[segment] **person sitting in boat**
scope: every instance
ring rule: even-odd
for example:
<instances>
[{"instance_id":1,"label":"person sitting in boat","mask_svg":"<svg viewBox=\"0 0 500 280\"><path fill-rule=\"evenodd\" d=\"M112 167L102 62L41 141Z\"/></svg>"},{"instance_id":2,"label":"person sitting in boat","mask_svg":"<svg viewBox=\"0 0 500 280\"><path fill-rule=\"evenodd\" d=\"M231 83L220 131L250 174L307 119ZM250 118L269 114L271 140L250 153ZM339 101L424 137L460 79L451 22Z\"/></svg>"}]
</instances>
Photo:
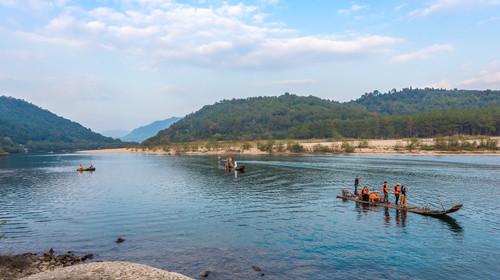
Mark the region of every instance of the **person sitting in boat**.
<instances>
[{"instance_id":1,"label":"person sitting in boat","mask_svg":"<svg viewBox=\"0 0 500 280\"><path fill-rule=\"evenodd\" d=\"M380 200L377 194L375 193L377 192L371 192L370 197L369 195L369 199L370 203L372 203L380 201Z\"/></svg>"},{"instance_id":2,"label":"person sitting in boat","mask_svg":"<svg viewBox=\"0 0 500 280\"><path fill-rule=\"evenodd\" d=\"M362 190L361 192L363 201L369 201L368 187L367 189L366 185Z\"/></svg>"},{"instance_id":3,"label":"person sitting in boat","mask_svg":"<svg viewBox=\"0 0 500 280\"><path fill-rule=\"evenodd\" d=\"M226 161L227 166L225 167L228 168L232 168L232 158L228 157Z\"/></svg>"},{"instance_id":4,"label":"person sitting in boat","mask_svg":"<svg viewBox=\"0 0 500 280\"><path fill-rule=\"evenodd\" d=\"M79 170L83 169L82 165L81 164L78 168Z\"/></svg>"},{"instance_id":5,"label":"person sitting in boat","mask_svg":"<svg viewBox=\"0 0 500 280\"><path fill-rule=\"evenodd\" d=\"M92 164L90 165L90 169L94 168Z\"/></svg>"}]
</instances>

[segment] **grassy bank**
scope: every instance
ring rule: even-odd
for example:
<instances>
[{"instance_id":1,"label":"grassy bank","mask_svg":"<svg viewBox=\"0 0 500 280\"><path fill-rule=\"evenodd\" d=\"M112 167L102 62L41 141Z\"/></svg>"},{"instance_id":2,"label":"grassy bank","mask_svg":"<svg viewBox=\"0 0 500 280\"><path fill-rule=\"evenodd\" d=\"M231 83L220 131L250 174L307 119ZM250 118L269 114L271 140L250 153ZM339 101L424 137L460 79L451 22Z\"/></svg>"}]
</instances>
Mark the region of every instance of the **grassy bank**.
<instances>
[{"instance_id":1,"label":"grassy bank","mask_svg":"<svg viewBox=\"0 0 500 280\"><path fill-rule=\"evenodd\" d=\"M168 145L156 146L147 146L133 147L127 148L131 152L135 152L139 153L143 152L168 154L169 153L205 153L209 154L228 153L255 154L289 153L326 154L343 153L370 154L439 154L443 153L456 154L479 153L500 154L499 142L500 138L479 136L478 137L464 136L452 136L448 137L439 137L432 139L428 138L422 139L415 138L383 140L363 139L345 139L341 140L325 139L297 140L272 140L250 141L201 141L185 143L173 143Z\"/></svg>"}]
</instances>

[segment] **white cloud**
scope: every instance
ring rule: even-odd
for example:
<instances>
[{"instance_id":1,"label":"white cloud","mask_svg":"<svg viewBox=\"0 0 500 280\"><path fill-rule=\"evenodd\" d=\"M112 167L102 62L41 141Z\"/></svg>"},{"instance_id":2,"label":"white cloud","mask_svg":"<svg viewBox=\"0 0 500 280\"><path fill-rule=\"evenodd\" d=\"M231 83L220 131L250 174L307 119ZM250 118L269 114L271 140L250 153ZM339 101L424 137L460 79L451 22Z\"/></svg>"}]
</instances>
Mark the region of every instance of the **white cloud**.
<instances>
[{"instance_id":1,"label":"white cloud","mask_svg":"<svg viewBox=\"0 0 500 280\"><path fill-rule=\"evenodd\" d=\"M496 0L473 0L475 1L469 0L434 0L430 5L426 7L413 10L409 14L410 16L423 17L433 14L437 13L453 11L459 11L473 7L478 6L485 6L498 5L500 1Z\"/></svg>"},{"instance_id":2,"label":"white cloud","mask_svg":"<svg viewBox=\"0 0 500 280\"><path fill-rule=\"evenodd\" d=\"M478 77L466 80L459 83L459 86L463 86L468 88L485 89L496 89L500 88L500 72L496 72L494 73L482 75Z\"/></svg>"},{"instance_id":3,"label":"white cloud","mask_svg":"<svg viewBox=\"0 0 500 280\"><path fill-rule=\"evenodd\" d=\"M33 43L44 44L49 44L64 47L79 48L87 46L88 42L81 40L74 39L70 38L57 37L45 36L34 33L24 32L17 32L17 36L25 40L29 41Z\"/></svg>"},{"instance_id":4,"label":"white cloud","mask_svg":"<svg viewBox=\"0 0 500 280\"><path fill-rule=\"evenodd\" d=\"M354 12L365 9L369 9L369 6L367 5L362 5L354 4L348 9L341 9L336 12L339 14L344 15L348 15L352 12Z\"/></svg>"},{"instance_id":5,"label":"white cloud","mask_svg":"<svg viewBox=\"0 0 500 280\"><path fill-rule=\"evenodd\" d=\"M445 79L438 82L439 83L432 84L428 84L422 87L425 88L434 88L441 89L439 88L447 89L451 89L455 87L455 86L452 81L448 79Z\"/></svg>"},{"instance_id":6,"label":"white cloud","mask_svg":"<svg viewBox=\"0 0 500 280\"><path fill-rule=\"evenodd\" d=\"M317 83L318 81L311 79L304 79L302 80L286 80L272 81L268 81L256 83L258 85L287 85L291 86L298 85L309 85Z\"/></svg>"},{"instance_id":7,"label":"white cloud","mask_svg":"<svg viewBox=\"0 0 500 280\"><path fill-rule=\"evenodd\" d=\"M443 45L439 44L435 44L435 45L430 46L420 50L415 51L410 53L394 56L391 60L393 62L403 62L416 61L429 59L433 57L433 53L437 52L446 51L451 51L455 49L452 46L447 44Z\"/></svg>"},{"instance_id":8,"label":"white cloud","mask_svg":"<svg viewBox=\"0 0 500 280\"><path fill-rule=\"evenodd\" d=\"M72 72L64 76L57 76L59 77L51 76L45 77L45 81L50 85L43 94L51 98L56 98L60 101L67 102L71 102L84 96L90 99L94 98L102 100L105 99L109 99L107 92L109 91L103 78L92 75Z\"/></svg>"},{"instance_id":9,"label":"white cloud","mask_svg":"<svg viewBox=\"0 0 500 280\"><path fill-rule=\"evenodd\" d=\"M0 6L4 6L10 8L14 8L24 10L31 10L38 11L51 9L56 5L64 5L66 1L56 1L32 0L26 0L22 1L18 0L0 0Z\"/></svg>"},{"instance_id":10,"label":"white cloud","mask_svg":"<svg viewBox=\"0 0 500 280\"><path fill-rule=\"evenodd\" d=\"M6 74L0 73L0 81L16 80L20 80L16 77L14 77Z\"/></svg>"},{"instance_id":11,"label":"white cloud","mask_svg":"<svg viewBox=\"0 0 500 280\"><path fill-rule=\"evenodd\" d=\"M158 88L155 90L159 92L174 93L185 93L186 91L185 89L181 87L176 85L170 84L171 85L167 85L160 88Z\"/></svg>"},{"instance_id":12,"label":"white cloud","mask_svg":"<svg viewBox=\"0 0 500 280\"><path fill-rule=\"evenodd\" d=\"M225 2L218 6L206 8L190 6L173 2L132 0L121 2L133 6L134 10L126 10L123 6L116 8L111 6L94 8L86 10L69 6L36 31L18 32L18 36L32 43L47 44L64 48L91 48L95 50L104 50L124 53L129 58L136 58L142 63L155 63L154 67L169 65L173 62L202 66L230 68L247 67L262 67L269 66L277 68L332 61L342 59L354 59L365 56L383 53L400 40L392 37L372 35L357 36L341 39L331 36L297 36L298 31L277 26L273 27L265 23L265 17L256 6L248 6L242 3L231 5ZM358 11L369 7L354 4L349 11ZM278 1L267 1L268 4L276 4Z\"/></svg>"}]
</instances>

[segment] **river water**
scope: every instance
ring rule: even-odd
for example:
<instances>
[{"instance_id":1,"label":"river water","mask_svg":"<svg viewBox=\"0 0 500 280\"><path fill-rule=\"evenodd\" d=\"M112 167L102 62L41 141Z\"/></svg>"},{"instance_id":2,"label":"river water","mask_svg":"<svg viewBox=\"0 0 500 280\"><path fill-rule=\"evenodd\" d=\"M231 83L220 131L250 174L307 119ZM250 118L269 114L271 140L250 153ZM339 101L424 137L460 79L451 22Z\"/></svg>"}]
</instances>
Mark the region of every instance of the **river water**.
<instances>
[{"instance_id":1,"label":"river water","mask_svg":"<svg viewBox=\"0 0 500 280\"><path fill-rule=\"evenodd\" d=\"M325 156L281 155L239 156L239 163L246 165L246 173L227 172L217 167L217 156L197 155L176 156L129 154L51 154L47 155L15 155L0 158L0 221L7 221L0 229L6 235L0 242L0 253L43 253L52 248L58 253L95 254L95 261L121 260L146 264L199 279L202 272L211 271L207 279L342 279L365 278L402 279L499 279L500 272L500 156L377 156L345 155ZM335 198L344 187L352 190L355 175L362 175L361 184L380 191L383 181L388 181L390 189L398 182L408 187L408 205L423 206L430 203L437 209L463 203L463 208L445 218L433 218L382 207L371 207ZM79 164L86 166L93 164L97 171L80 173L75 170ZM117 238L126 239L122 244L114 243Z\"/></svg>"}]
</instances>

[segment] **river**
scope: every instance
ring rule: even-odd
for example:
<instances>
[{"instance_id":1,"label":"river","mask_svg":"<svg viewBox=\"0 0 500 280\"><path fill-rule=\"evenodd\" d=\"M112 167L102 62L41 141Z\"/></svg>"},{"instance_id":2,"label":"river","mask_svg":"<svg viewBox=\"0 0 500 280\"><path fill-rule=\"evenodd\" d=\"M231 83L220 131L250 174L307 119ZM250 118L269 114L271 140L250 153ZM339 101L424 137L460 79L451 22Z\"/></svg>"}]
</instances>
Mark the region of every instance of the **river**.
<instances>
[{"instance_id":1,"label":"river","mask_svg":"<svg viewBox=\"0 0 500 280\"><path fill-rule=\"evenodd\" d=\"M45 155L13 155L0 158L0 221L7 221L0 229L6 235L0 242L0 252L22 253L26 252L43 253L52 248L58 253L95 254L95 261L121 260L146 264L199 279L202 272L211 271L208 279L333 279L372 278L395 279L500 279L500 156L473 156L305 155L259 155L238 157L239 164L246 164L246 173L227 172L217 167L217 156L199 155L176 156L131 154L49 154ZM344 187L352 191L355 175L362 176L361 185L380 190L384 181L388 181L390 189L398 182L408 187L408 205L422 206L431 204L438 208L464 204L462 209L444 218L435 218L382 207L371 207L335 198ZM96 172L76 172L79 164L84 166L95 165ZM123 243L115 243L116 238L126 239Z\"/></svg>"}]
</instances>

